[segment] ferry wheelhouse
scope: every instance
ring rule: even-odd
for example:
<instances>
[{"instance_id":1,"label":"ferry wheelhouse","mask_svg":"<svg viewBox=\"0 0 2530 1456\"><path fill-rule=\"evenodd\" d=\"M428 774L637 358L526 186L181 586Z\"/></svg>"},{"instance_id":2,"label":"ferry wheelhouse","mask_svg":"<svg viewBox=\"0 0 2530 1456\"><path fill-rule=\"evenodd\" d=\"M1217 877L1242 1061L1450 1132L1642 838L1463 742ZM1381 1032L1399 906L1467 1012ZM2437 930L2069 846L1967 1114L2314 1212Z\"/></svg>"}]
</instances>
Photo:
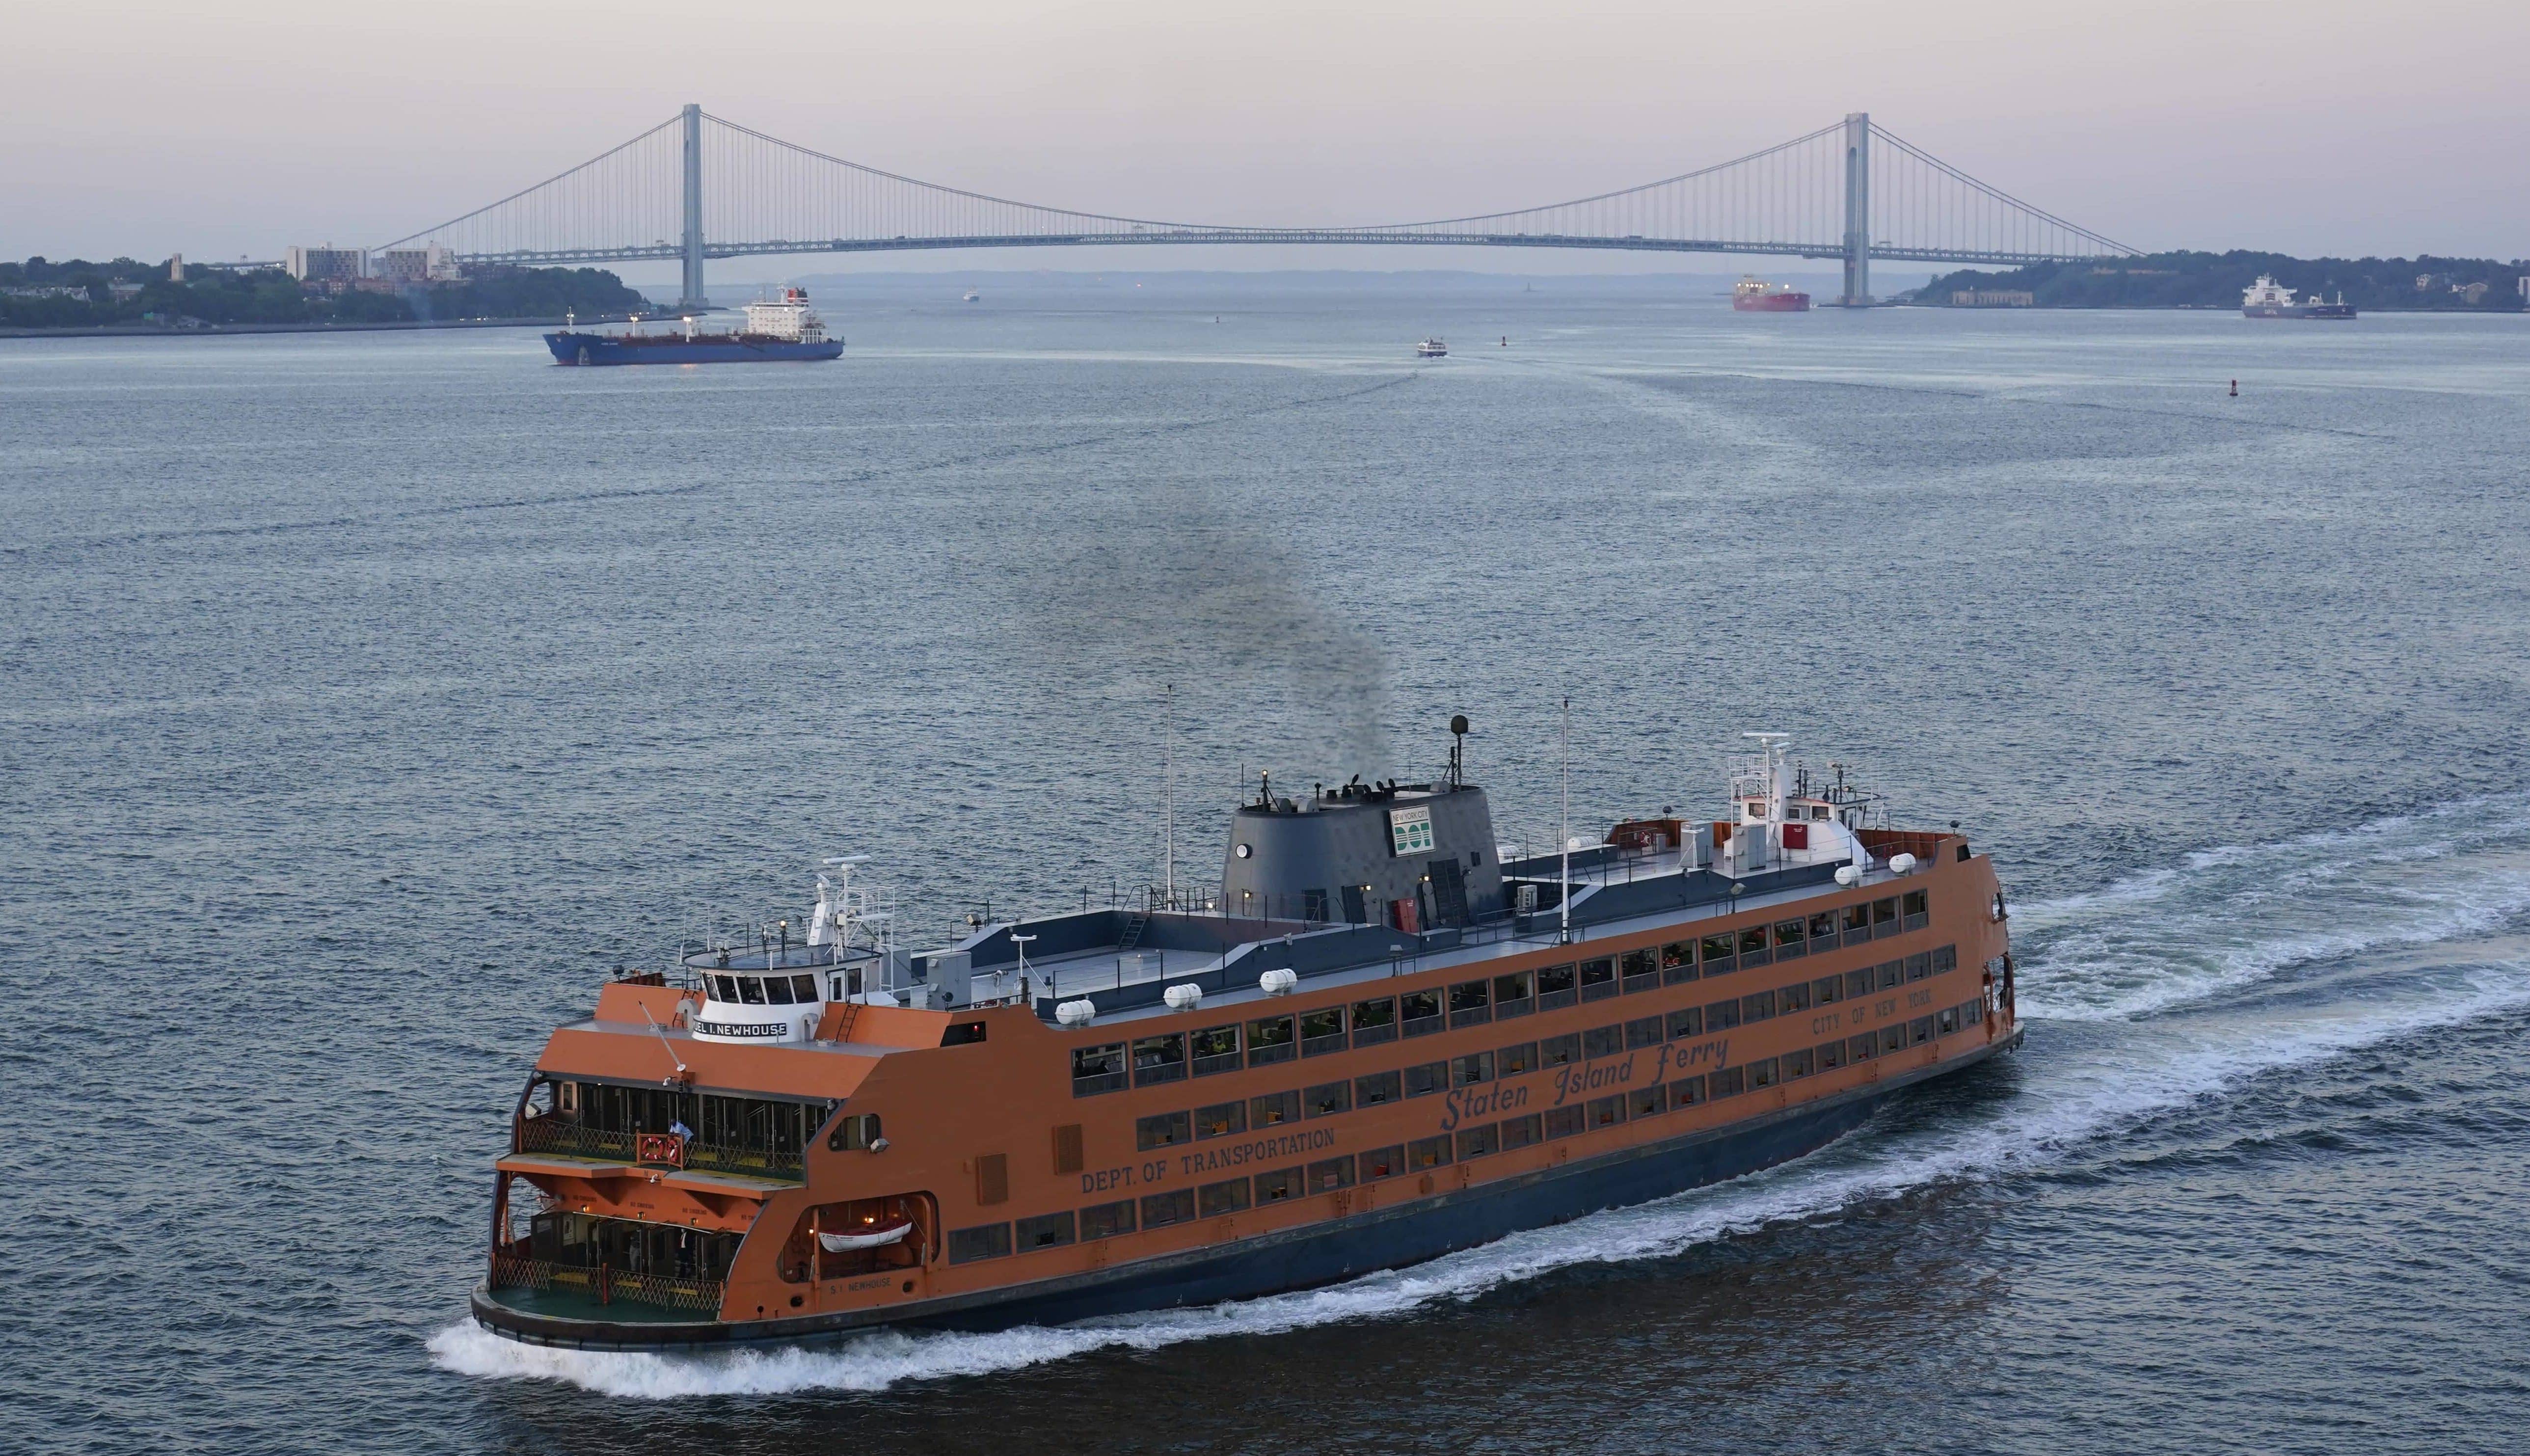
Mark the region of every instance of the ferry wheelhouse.
<instances>
[{"instance_id":1,"label":"ferry wheelhouse","mask_svg":"<svg viewBox=\"0 0 2530 1456\"><path fill-rule=\"evenodd\" d=\"M2005 905L1991 863L1955 832L1894 830L1875 797L1789 765L1782 735L1762 735L1720 818L1650 815L1535 855L1497 843L1485 792L1453 767L1441 781L1261 789L1235 812L1219 882L1101 908L978 925L952 945L908 954L854 861L831 861L807 916L602 985L591 1016L553 1032L522 1092L496 1177L487 1276L471 1303L481 1324L521 1341L601 1349L823 1339L886 1324L988 1327L1220 1301L1339 1280L1787 1161L1855 1129L1885 1097L2018 1044Z\"/></svg>"}]
</instances>

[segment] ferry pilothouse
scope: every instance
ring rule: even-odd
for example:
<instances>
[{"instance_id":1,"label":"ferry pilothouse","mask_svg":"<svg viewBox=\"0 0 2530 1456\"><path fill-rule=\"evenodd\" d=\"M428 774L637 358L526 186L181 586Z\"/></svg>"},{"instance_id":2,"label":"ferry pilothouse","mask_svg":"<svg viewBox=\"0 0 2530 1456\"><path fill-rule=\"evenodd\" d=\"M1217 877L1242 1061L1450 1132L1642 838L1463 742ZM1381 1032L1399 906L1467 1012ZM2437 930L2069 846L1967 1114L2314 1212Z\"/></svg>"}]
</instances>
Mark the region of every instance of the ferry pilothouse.
<instances>
[{"instance_id":1,"label":"ferry pilothouse","mask_svg":"<svg viewBox=\"0 0 2530 1456\"><path fill-rule=\"evenodd\" d=\"M1892 829L1878 798L1789 765L1783 735L1765 734L1732 780L1729 813L1700 822L1662 812L1537 855L1498 845L1485 790L1463 779L1458 748L1440 780L1261 789L1235 812L1218 883L1041 918L980 923L952 945L908 953L857 860L829 861L811 912L600 986L592 1015L553 1032L522 1092L496 1177L487 1276L471 1300L477 1321L523 1342L593 1348L666 1348L823 1338L889 1324L989 1327L1222 1301L1341 1280L1788 1161L1858 1127L1884 1098L2019 1044L2005 905L1992 864L1956 832Z\"/></svg>"}]
</instances>

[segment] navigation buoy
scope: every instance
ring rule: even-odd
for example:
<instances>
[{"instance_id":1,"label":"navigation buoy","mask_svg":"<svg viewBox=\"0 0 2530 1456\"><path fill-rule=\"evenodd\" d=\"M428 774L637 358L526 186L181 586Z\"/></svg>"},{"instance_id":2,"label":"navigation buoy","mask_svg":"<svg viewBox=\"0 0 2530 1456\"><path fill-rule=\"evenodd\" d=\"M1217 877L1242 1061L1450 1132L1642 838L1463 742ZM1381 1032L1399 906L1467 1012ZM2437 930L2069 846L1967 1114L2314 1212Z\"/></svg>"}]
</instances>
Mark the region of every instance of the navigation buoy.
<instances>
[{"instance_id":1,"label":"navigation buoy","mask_svg":"<svg viewBox=\"0 0 2530 1456\"><path fill-rule=\"evenodd\" d=\"M2235 378L2230 381L2229 390L2229 396L2236 398L2239 392L2238 387L2238 382Z\"/></svg>"}]
</instances>

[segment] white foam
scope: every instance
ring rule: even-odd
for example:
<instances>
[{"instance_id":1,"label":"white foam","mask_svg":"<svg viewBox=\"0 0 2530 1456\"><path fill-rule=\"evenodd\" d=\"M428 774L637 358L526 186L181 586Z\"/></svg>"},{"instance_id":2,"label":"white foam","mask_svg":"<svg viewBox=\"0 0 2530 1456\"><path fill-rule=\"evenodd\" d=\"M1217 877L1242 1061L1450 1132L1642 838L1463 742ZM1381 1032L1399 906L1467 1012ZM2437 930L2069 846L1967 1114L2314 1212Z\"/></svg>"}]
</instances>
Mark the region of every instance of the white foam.
<instances>
[{"instance_id":1,"label":"white foam","mask_svg":"<svg viewBox=\"0 0 2530 1456\"><path fill-rule=\"evenodd\" d=\"M2219 847L2192 852L2095 891L2013 908L2022 1011L2031 1017L2087 1020L2126 1019L2191 1003L2308 965L2367 951L2430 945L2483 933L2530 910L2530 801L2488 797L2266 845Z\"/></svg>"},{"instance_id":2,"label":"white foam","mask_svg":"<svg viewBox=\"0 0 2530 1456\"><path fill-rule=\"evenodd\" d=\"M1328 1289L1057 1328L1029 1327L988 1334L880 1332L840 1347L682 1356L596 1354L524 1347L462 1322L429 1342L436 1364L478 1376L556 1379L611 1395L654 1399L821 1390L875 1391L908 1381L1002 1372L1103 1350L1146 1350L1224 1335L1259 1336L1343 1320L1391 1317L1576 1264L1666 1257L1732 1234L1833 1213L1946 1180L1992 1177L2057 1161L2101 1139L2247 1078L2530 1001L2530 965L2517 958L2468 973L2410 978L2403 999L2325 1004L2235 1018L2160 1018L2048 1045L2017 1063L2021 1083L1995 1114L1920 1123L1901 1133L1876 1126L1806 1160L1677 1198L1528 1232L1411 1269L1382 1272Z\"/></svg>"}]
</instances>

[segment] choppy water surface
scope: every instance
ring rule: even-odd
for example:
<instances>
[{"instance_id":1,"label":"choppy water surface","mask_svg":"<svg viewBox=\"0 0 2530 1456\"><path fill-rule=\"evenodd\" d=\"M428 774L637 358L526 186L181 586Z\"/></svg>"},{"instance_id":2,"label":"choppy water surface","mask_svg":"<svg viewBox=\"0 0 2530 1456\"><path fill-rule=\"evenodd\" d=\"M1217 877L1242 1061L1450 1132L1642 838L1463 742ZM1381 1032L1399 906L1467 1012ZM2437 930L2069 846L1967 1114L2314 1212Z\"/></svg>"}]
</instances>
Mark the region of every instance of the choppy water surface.
<instances>
[{"instance_id":1,"label":"choppy water surface","mask_svg":"<svg viewBox=\"0 0 2530 1456\"><path fill-rule=\"evenodd\" d=\"M404 1451L1265 1450L2515 1450L2530 1403L2522 1342L2530 1198L2530 775L2523 757L2529 368L2521 320L2368 318L2343 328L2152 315L1733 315L1713 299L1551 287L1331 289L1271 288L869 288L829 305L854 347L834 366L580 371L550 367L524 333L0 345L0 960L22 1003L5 1040L0 1447L52 1451ZM1182 852L1209 860L1238 778L1429 772L1457 709L1511 835L1552 833L1555 701L1574 699L1577 818L1711 802L1742 729L1790 729L1811 761L1855 761L1916 821L1960 820L2011 885L2031 1033L2026 1054L1908 1097L1861 1134L1796 1166L1313 1294L1064 1329L872 1338L837 1351L668 1360L536 1352L463 1326L505 1113L546 1028L585 1006L606 967L660 959L684 932L796 900L816 855L868 851L935 931L982 901L1049 908L1157 870L1162 694L1177 685ZM1459 352L1417 366L1409 343L1437 330Z\"/></svg>"}]
</instances>

